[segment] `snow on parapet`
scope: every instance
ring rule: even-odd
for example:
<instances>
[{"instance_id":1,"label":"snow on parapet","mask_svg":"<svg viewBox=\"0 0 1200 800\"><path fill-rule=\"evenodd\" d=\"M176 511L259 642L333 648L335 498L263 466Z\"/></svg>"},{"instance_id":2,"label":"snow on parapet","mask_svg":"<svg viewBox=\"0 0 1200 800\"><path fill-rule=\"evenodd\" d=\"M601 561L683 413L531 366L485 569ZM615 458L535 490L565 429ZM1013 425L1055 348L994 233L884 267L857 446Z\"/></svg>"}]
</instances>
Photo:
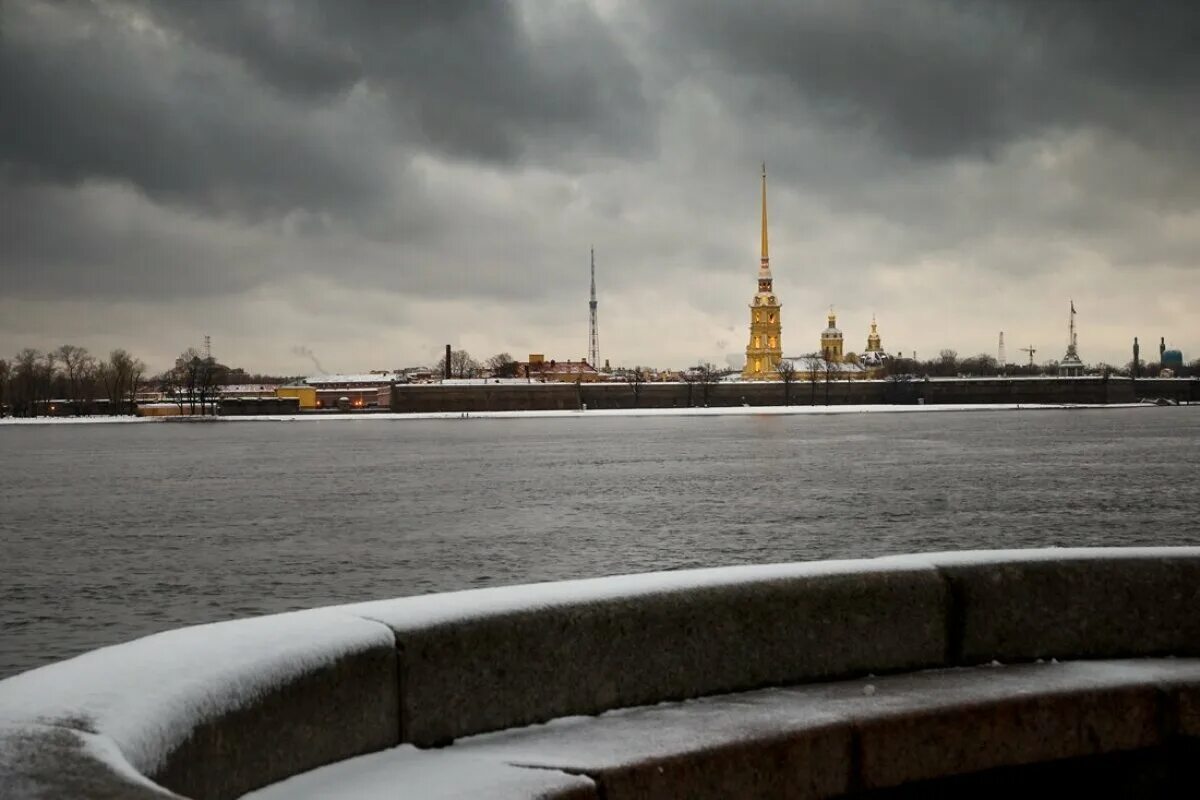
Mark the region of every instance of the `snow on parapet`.
<instances>
[{"instance_id":1,"label":"snow on parapet","mask_svg":"<svg viewBox=\"0 0 1200 800\"><path fill-rule=\"evenodd\" d=\"M402 746L338 762L298 775L244 795L243 800L320 800L341 797L352 797L361 800L407 797L435 800L486 797L492 800L512 800L548 796L573 789L588 790L594 787L593 781L585 776L569 774L555 769L517 767L498 759L459 754L452 748L437 750L420 750L410 745Z\"/></svg>"},{"instance_id":2,"label":"snow on parapet","mask_svg":"<svg viewBox=\"0 0 1200 800\"><path fill-rule=\"evenodd\" d=\"M111 738L134 769L149 775L164 765L166 757L201 723L252 703L258 696L301 675L329 665L345 655L378 646L393 646L393 634L380 624L328 609L311 610L181 628L93 651L0 681L0 722L39 723L87 730Z\"/></svg>"},{"instance_id":3,"label":"snow on parapet","mask_svg":"<svg viewBox=\"0 0 1200 800\"><path fill-rule=\"evenodd\" d=\"M1060 548L1056 547L1023 549L947 551L879 557L877 561L891 564L913 566L966 566L1036 562L1059 562L1083 560L1120 560L1200 557L1200 546L1148 546L1144 547L1080 547Z\"/></svg>"},{"instance_id":4,"label":"snow on parapet","mask_svg":"<svg viewBox=\"0 0 1200 800\"><path fill-rule=\"evenodd\" d=\"M467 620L576 604L627 599L768 581L813 577L887 572L934 571L938 566L1086 559L1200 557L1200 547L1149 547L1135 548L1107 547L1103 548L1055 548L961 551L883 556L872 558L739 566L656 572L487 588L365 602L336 607L346 612L379 621L397 630L414 630Z\"/></svg>"},{"instance_id":5,"label":"snow on parapet","mask_svg":"<svg viewBox=\"0 0 1200 800\"><path fill-rule=\"evenodd\" d=\"M885 559L857 559L738 566L642 573L595 578L486 588L367 602L335 607L342 611L382 622L397 630L421 629L454 622L585 603L630 599L714 588L809 577L855 575L867 573L933 571L933 564L890 562Z\"/></svg>"}]
</instances>

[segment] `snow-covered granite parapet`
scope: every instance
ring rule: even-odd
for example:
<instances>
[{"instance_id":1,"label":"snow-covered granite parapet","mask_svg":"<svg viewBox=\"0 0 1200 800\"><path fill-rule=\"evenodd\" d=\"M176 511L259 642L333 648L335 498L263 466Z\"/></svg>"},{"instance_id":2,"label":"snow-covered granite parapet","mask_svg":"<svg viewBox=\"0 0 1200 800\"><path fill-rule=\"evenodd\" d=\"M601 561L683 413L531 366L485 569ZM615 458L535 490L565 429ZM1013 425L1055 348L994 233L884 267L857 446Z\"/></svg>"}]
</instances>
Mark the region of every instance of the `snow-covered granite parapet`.
<instances>
[{"instance_id":1,"label":"snow-covered granite parapet","mask_svg":"<svg viewBox=\"0 0 1200 800\"><path fill-rule=\"evenodd\" d=\"M1146 547L1142 548L1056 548L1025 550L941 553L895 557L887 560L899 564L927 563L936 567L951 592L948 663L960 665L1045 658L1106 658L1169 655L1200 657L1200 547Z\"/></svg>"},{"instance_id":2,"label":"snow-covered granite parapet","mask_svg":"<svg viewBox=\"0 0 1200 800\"><path fill-rule=\"evenodd\" d=\"M992 661L1200 654L1200 548L1105 548L947 553L657 573L401 598L179 629L97 651L0 681L0 726L7 744L44 740L64 763L95 767L105 781L129 782L139 774L189 797L229 797L314 767L405 742L425 745L558 717L775 686ZM0 743L0 781L16 774L11 749Z\"/></svg>"},{"instance_id":3,"label":"snow-covered granite parapet","mask_svg":"<svg viewBox=\"0 0 1200 800\"><path fill-rule=\"evenodd\" d=\"M946 588L933 566L860 560L707 569L479 590L347 606L343 610L381 621L394 630L400 650L402 739L423 746L447 742L457 737L570 715L745 689L875 672L915 669L944 663Z\"/></svg>"},{"instance_id":4,"label":"snow-covered granite parapet","mask_svg":"<svg viewBox=\"0 0 1200 800\"><path fill-rule=\"evenodd\" d=\"M312 610L177 629L97 650L0 681L0 724L36 724L98 735L111 742L131 768L185 794L198 788L215 789L209 796L228 796L291 772L397 743L395 644L390 630L377 623L329 609ZM212 787L210 776L218 776L220 786Z\"/></svg>"},{"instance_id":5,"label":"snow-covered granite parapet","mask_svg":"<svg viewBox=\"0 0 1200 800\"><path fill-rule=\"evenodd\" d=\"M65 727L28 724L0 724L0 796L7 800L23 800L27 798L74 798L136 800L162 800L179 796L155 784L133 769L113 742L106 737Z\"/></svg>"}]
</instances>

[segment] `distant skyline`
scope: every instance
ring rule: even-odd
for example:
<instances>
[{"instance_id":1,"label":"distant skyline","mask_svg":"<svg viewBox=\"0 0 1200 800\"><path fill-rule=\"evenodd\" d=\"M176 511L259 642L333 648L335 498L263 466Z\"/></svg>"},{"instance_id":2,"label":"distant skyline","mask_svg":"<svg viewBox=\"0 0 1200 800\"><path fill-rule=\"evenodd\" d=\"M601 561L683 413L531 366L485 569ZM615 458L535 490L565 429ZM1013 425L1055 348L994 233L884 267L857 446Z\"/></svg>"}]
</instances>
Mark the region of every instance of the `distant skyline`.
<instances>
[{"instance_id":1,"label":"distant skyline","mask_svg":"<svg viewBox=\"0 0 1200 800\"><path fill-rule=\"evenodd\" d=\"M0 2L0 192L0 356L73 342L100 354L124 346L157 371L209 333L220 360L259 372L311 373L310 350L328 371L357 372L437 361L446 342L482 359L500 351L579 360L588 348L589 248L595 246L601 356L619 365L683 366L743 352L758 263L760 162L770 171L772 264L787 356L813 351L833 304L849 351L861 352L874 313L887 351L930 357L943 348L994 355L1003 329L1010 363L1032 342L1039 362L1066 353L1069 301L1075 302L1081 359L1127 363L1134 335L1152 361L1161 336L1190 361L1200 355L1200 105L1199 5L1193 3L977 2L832 0L743 4L712 0L475 3L273 2Z\"/></svg>"}]
</instances>

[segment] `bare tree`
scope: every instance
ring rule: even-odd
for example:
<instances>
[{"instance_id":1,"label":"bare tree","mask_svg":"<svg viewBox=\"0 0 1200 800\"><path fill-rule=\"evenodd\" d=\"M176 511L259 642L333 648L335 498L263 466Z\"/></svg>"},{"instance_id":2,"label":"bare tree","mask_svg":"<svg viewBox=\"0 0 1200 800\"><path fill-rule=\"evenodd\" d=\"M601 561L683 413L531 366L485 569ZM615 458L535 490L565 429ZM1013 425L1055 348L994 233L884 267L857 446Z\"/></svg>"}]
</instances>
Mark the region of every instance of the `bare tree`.
<instances>
[{"instance_id":1,"label":"bare tree","mask_svg":"<svg viewBox=\"0 0 1200 800\"><path fill-rule=\"evenodd\" d=\"M55 351L57 359L62 365L62 371L66 381L66 398L75 414L80 415L83 411L82 404L84 392L84 384L92 375L96 367L96 361L85 348L72 345L64 344Z\"/></svg>"},{"instance_id":2,"label":"bare tree","mask_svg":"<svg viewBox=\"0 0 1200 800\"><path fill-rule=\"evenodd\" d=\"M189 407L189 414L196 414L196 402L199 395L198 387L202 380L203 358L195 348L187 348L176 360L174 369L176 382L180 391Z\"/></svg>"},{"instance_id":3,"label":"bare tree","mask_svg":"<svg viewBox=\"0 0 1200 800\"><path fill-rule=\"evenodd\" d=\"M826 350L823 355L822 361L824 368L825 390L825 406L829 405L830 401L830 386L831 376L833 369L830 352Z\"/></svg>"},{"instance_id":4,"label":"bare tree","mask_svg":"<svg viewBox=\"0 0 1200 800\"><path fill-rule=\"evenodd\" d=\"M788 359L781 359L775 364L775 369L783 384L784 388L784 406L790 406L790 388L796 377L796 370L794 362Z\"/></svg>"},{"instance_id":5,"label":"bare tree","mask_svg":"<svg viewBox=\"0 0 1200 800\"><path fill-rule=\"evenodd\" d=\"M130 395L129 412L131 416L135 416L137 409L137 395L144 382L146 367L145 363L136 358L132 358L129 367L129 391Z\"/></svg>"},{"instance_id":6,"label":"bare tree","mask_svg":"<svg viewBox=\"0 0 1200 800\"><path fill-rule=\"evenodd\" d=\"M694 391L694 387L700 380L699 372L695 368L690 368L683 371L680 376L682 381L688 386L688 408L694 405L693 399Z\"/></svg>"},{"instance_id":7,"label":"bare tree","mask_svg":"<svg viewBox=\"0 0 1200 800\"><path fill-rule=\"evenodd\" d=\"M201 414L203 416L207 406L214 416L216 413L216 396L218 392L218 387L222 384L225 371L225 367L217 362L211 355L201 359L196 375L196 388L199 393Z\"/></svg>"},{"instance_id":8,"label":"bare tree","mask_svg":"<svg viewBox=\"0 0 1200 800\"><path fill-rule=\"evenodd\" d=\"M517 375L518 363L507 351L493 356L487 360L485 365L492 377L499 378L515 378ZM454 360L452 352L452 370Z\"/></svg>"},{"instance_id":9,"label":"bare tree","mask_svg":"<svg viewBox=\"0 0 1200 800\"><path fill-rule=\"evenodd\" d=\"M26 347L16 355L11 367L12 376L10 380L10 386L12 401L13 416L36 416L38 397L38 365L42 356L39 351Z\"/></svg>"},{"instance_id":10,"label":"bare tree","mask_svg":"<svg viewBox=\"0 0 1200 800\"><path fill-rule=\"evenodd\" d=\"M818 380L818 364L821 359L820 354L814 353L805 357L808 368L808 379L810 383L810 405L815 406L816 387Z\"/></svg>"},{"instance_id":11,"label":"bare tree","mask_svg":"<svg viewBox=\"0 0 1200 800\"><path fill-rule=\"evenodd\" d=\"M170 397L176 404L181 416L184 411L185 397L179 368L177 366L165 371L155 379L159 390L165 397Z\"/></svg>"},{"instance_id":12,"label":"bare tree","mask_svg":"<svg viewBox=\"0 0 1200 800\"><path fill-rule=\"evenodd\" d=\"M450 373L453 378L470 378L475 376L480 369L479 363L474 360L466 350L456 350L451 352L450 359ZM445 356L439 359L433 371L435 375L445 375Z\"/></svg>"},{"instance_id":13,"label":"bare tree","mask_svg":"<svg viewBox=\"0 0 1200 800\"><path fill-rule=\"evenodd\" d=\"M48 352L42 355L35 368L36 400L44 406L48 414L53 408L50 402L54 397L54 388L55 380L58 375L56 353Z\"/></svg>"},{"instance_id":14,"label":"bare tree","mask_svg":"<svg viewBox=\"0 0 1200 800\"><path fill-rule=\"evenodd\" d=\"M710 362L701 362L696 369L701 387L704 406L707 407L709 403L711 388L720 381L721 373L715 365Z\"/></svg>"},{"instance_id":15,"label":"bare tree","mask_svg":"<svg viewBox=\"0 0 1200 800\"><path fill-rule=\"evenodd\" d=\"M631 387L633 394L633 408L639 407L640 399L640 391L645 379L645 373L641 367L637 365L634 369L625 371L622 377L624 381Z\"/></svg>"},{"instance_id":16,"label":"bare tree","mask_svg":"<svg viewBox=\"0 0 1200 800\"><path fill-rule=\"evenodd\" d=\"M98 381L107 396L110 413L117 414L128 413L132 415L136 413L136 393L146 366L123 349L116 349L110 352L109 359L98 367L97 372Z\"/></svg>"},{"instance_id":17,"label":"bare tree","mask_svg":"<svg viewBox=\"0 0 1200 800\"><path fill-rule=\"evenodd\" d=\"M952 377L956 375L958 371L958 355L956 351L952 349L944 349L939 352L938 360L935 363L936 375Z\"/></svg>"},{"instance_id":18,"label":"bare tree","mask_svg":"<svg viewBox=\"0 0 1200 800\"><path fill-rule=\"evenodd\" d=\"M10 391L11 369L8 361L0 358L0 418L6 415L6 410L10 401Z\"/></svg>"}]
</instances>

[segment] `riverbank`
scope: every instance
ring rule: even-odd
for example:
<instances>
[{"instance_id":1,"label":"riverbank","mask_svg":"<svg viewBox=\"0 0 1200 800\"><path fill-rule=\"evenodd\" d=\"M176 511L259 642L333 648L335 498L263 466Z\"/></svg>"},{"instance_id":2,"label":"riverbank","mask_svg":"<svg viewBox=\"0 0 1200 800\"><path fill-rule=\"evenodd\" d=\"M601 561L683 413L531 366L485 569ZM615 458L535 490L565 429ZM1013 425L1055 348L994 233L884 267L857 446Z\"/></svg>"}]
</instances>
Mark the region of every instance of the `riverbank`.
<instances>
[{"instance_id":1,"label":"riverbank","mask_svg":"<svg viewBox=\"0 0 1200 800\"><path fill-rule=\"evenodd\" d=\"M1158 407L1149 403L1124 403L1120 404L957 404L921 405L764 406L621 409L507 411L398 413L391 412L309 413L293 415L255 415L204 417L53 417L0 419L0 425L53 425L127 423L191 424L225 422L311 422L334 421L408 421L462 419L570 419L606 417L771 416L1012 411L1051 411L1105 410Z\"/></svg>"}]
</instances>

